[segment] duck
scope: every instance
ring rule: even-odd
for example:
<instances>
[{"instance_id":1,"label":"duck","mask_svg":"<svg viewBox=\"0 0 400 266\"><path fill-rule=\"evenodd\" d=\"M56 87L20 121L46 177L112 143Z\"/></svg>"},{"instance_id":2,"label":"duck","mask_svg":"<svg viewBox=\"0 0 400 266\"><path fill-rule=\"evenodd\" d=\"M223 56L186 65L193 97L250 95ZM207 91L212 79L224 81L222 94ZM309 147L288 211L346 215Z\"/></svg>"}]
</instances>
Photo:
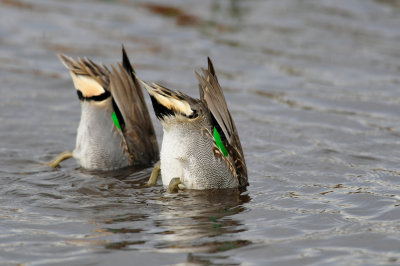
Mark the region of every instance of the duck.
<instances>
[{"instance_id":1,"label":"duck","mask_svg":"<svg viewBox=\"0 0 400 266\"><path fill-rule=\"evenodd\" d=\"M147 184L154 185L158 178L157 172L161 171L162 184L168 187L169 191L176 191L180 189L191 189L198 190L215 189L238 188L245 187L249 185L245 160L237 129L228 107L221 87L218 80L212 61L208 57L208 69L201 68L201 73L195 72L199 83L199 89L200 99L193 98L179 91L174 91L156 83L150 84L138 79L149 94L155 114L162 126L163 136L160 154L160 162L154 169L154 173Z\"/></svg>"},{"instance_id":2,"label":"duck","mask_svg":"<svg viewBox=\"0 0 400 266\"><path fill-rule=\"evenodd\" d=\"M76 142L74 150L64 152L48 163L49 167L57 167L63 160L73 157L82 168L89 170L98 170L105 171L118 169L126 167L138 167L153 166L155 162L159 161L159 149L157 139L150 115L146 104L140 83L136 78L135 71L127 55L124 46L122 46L122 63L118 63L117 66L111 66L111 70L105 66L97 64L85 57L76 60L63 54L58 54L59 58L69 71L81 105L81 115L76 137Z\"/></svg>"}]
</instances>

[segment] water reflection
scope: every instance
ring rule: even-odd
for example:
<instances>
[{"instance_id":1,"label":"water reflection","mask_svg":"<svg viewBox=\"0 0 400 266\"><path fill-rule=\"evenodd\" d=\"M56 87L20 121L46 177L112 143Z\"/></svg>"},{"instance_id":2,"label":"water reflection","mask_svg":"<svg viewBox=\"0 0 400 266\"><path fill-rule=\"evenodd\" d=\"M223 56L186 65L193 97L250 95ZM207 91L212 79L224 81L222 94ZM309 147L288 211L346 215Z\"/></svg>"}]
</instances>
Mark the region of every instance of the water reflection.
<instances>
[{"instance_id":1,"label":"water reflection","mask_svg":"<svg viewBox=\"0 0 400 266\"><path fill-rule=\"evenodd\" d=\"M240 239L240 233L248 229L241 220L235 219L235 215L246 210L245 204L251 200L247 192L236 189L201 191L181 191L175 194L169 194L163 186L146 187L146 181L152 169L145 169L131 174L129 170L103 173L82 171L79 175L84 178L73 189L75 194L79 194L82 200L80 214L86 216L89 224L95 225L90 234L66 241L70 245L85 246L89 248L97 247L101 248L130 250L135 249L148 249L163 253L190 253L187 259L188 261L207 260L204 256L198 257L198 252L206 252L211 254L241 247L252 243L246 239Z\"/></svg>"},{"instance_id":2,"label":"water reflection","mask_svg":"<svg viewBox=\"0 0 400 266\"><path fill-rule=\"evenodd\" d=\"M91 229L85 231L85 235L79 234L74 238L70 238L65 243L68 245L81 246L91 249L95 248L118 249L132 249L136 246L145 245L147 237L146 236L150 226L149 218L153 215L154 208L147 208L147 200L151 200L151 195L161 188L147 188L146 183L152 169L137 169L127 168L116 171L99 172L101 171L88 171L81 169L77 169L74 175L76 179L72 181L71 186L65 193L69 195L74 199L70 206L66 205L63 208L67 210L76 212L80 219L86 219L86 223ZM76 206L79 201L79 207Z\"/></svg>"},{"instance_id":3,"label":"water reflection","mask_svg":"<svg viewBox=\"0 0 400 266\"><path fill-rule=\"evenodd\" d=\"M240 190L232 189L219 191L186 191L175 194L171 194L165 193L160 200L162 207L158 216L154 221L155 226L163 230L157 236L157 243L155 247L166 251L183 252L207 252L212 253L237 248L251 243L249 241L238 239L234 234L247 230L242 222L234 218L234 215L244 211L246 209L243 205L251 200L248 194L240 194ZM213 239L218 236L219 241Z\"/></svg>"}]
</instances>

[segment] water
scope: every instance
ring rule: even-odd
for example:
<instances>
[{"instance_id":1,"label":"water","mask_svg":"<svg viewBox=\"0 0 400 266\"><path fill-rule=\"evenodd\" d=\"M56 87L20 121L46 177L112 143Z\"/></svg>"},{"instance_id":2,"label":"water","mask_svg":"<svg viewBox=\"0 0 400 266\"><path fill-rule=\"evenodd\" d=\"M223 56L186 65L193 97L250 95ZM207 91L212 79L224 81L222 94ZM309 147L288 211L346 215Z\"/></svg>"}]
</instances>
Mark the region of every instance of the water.
<instances>
[{"instance_id":1,"label":"water","mask_svg":"<svg viewBox=\"0 0 400 266\"><path fill-rule=\"evenodd\" d=\"M29 1L8 0L0 2L0 194L0 264L129 265L186 264L305 265L400 265L400 88L400 2L395 0L308 1L168 1L169 9L136 1ZM112 64L120 60L121 42L125 46L140 76L146 81L155 81L198 97L197 84L193 71L206 66L206 56L212 57L241 138L249 173L250 187L241 194L237 191L167 193L162 186L144 187L150 170L97 173L84 171L72 160L64 162L60 168L51 169L41 164L64 150L73 150L80 113L79 102L67 72L55 55L59 52L72 56L86 56L97 62ZM160 126L152 113L160 144L162 139Z\"/></svg>"}]
</instances>

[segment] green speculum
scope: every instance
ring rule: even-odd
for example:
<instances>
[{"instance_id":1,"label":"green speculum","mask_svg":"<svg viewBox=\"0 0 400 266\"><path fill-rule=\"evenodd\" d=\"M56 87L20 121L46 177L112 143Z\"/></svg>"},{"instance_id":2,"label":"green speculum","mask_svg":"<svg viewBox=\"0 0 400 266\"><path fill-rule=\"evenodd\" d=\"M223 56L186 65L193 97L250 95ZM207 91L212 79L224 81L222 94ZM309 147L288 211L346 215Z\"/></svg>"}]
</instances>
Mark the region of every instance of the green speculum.
<instances>
[{"instance_id":1,"label":"green speculum","mask_svg":"<svg viewBox=\"0 0 400 266\"><path fill-rule=\"evenodd\" d=\"M218 148L219 148L225 157L229 156L228 155L228 153L223 143L220 135L216 128L214 126L214 139Z\"/></svg>"},{"instance_id":2,"label":"green speculum","mask_svg":"<svg viewBox=\"0 0 400 266\"><path fill-rule=\"evenodd\" d=\"M119 121L115 112L113 112L111 116L112 116L113 121L116 127L120 130L121 130L121 127Z\"/></svg>"}]
</instances>

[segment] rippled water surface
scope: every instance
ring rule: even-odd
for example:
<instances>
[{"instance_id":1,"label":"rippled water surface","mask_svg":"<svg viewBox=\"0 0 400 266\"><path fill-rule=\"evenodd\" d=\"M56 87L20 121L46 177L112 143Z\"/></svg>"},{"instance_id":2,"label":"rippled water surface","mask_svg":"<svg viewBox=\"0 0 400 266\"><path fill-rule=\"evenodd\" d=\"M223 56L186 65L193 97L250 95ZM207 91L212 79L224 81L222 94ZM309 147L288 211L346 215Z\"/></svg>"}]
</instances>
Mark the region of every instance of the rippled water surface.
<instances>
[{"instance_id":1,"label":"rippled water surface","mask_svg":"<svg viewBox=\"0 0 400 266\"><path fill-rule=\"evenodd\" d=\"M0 264L168 265L181 263L266 265L400 265L400 2L395 0L305 1L216 1L122 1L35 1L3 0L0 6ZM55 170L42 164L64 150L73 150L80 113L80 106L69 75L56 56L60 52L73 56L86 56L97 62L112 64L120 61L121 42L125 46L143 80L155 81L197 97L198 93L194 70L205 67L207 55L212 58L241 138L248 167L250 185L243 194L236 191L167 193L161 185L149 189L145 184L151 169L96 173L84 171L71 159ZM153 116L160 144L162 137L161 127Z\"/></svg>"}]
</instances>

